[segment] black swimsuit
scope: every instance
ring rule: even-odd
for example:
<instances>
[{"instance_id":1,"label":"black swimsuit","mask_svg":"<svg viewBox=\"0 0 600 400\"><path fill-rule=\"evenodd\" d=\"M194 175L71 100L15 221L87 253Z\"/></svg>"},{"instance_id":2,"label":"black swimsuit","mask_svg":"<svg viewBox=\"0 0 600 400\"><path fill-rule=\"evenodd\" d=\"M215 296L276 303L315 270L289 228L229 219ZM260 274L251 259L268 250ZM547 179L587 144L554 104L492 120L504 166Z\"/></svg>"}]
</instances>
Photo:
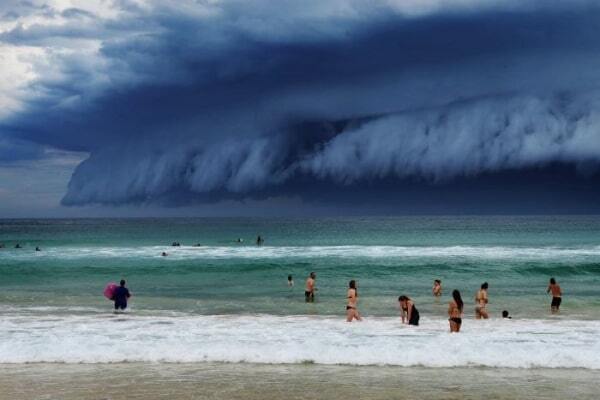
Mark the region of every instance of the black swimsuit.
<instances>
[{"instance_id":1,"label":"black swimsuit","mask_svg":"<svg viewBox=\"0 0 600 400\"><path fill-rule=\"evenodd\" d=\"M411 317L407 324L411 325L418 326L420 317L419 313L413 303L412 308ZM407 312L407 308L402 309Z\"/></svg>"}]
</instances>

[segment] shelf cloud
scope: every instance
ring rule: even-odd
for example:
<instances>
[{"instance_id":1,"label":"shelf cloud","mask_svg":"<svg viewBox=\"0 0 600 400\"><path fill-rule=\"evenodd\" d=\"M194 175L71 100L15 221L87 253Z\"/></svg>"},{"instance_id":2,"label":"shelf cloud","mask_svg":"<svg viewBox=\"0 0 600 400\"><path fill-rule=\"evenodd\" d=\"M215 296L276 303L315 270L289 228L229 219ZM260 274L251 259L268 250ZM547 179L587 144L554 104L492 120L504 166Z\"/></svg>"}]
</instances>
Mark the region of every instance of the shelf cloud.
<instances>
[{"instance_id":1,"label":"shelf cloud","mask_svg":"<svg viewBox=\"0 0 600 400\"><path fill-rule=\"evenodd\" d=\"M46 147L90 154L75 169L62 202L66 205L155 203L175 205L233 199L302 196L310 186L369 191L372 185L386 186L393 192L405 181L439 185L514 171L566 166L577 171L577 179L597 186L600 152L600 7L589 1L392 1L366 2L348 0L316 1L224 1L143 1L86 2L79 7L65 7L63 2L8 2L0 7L0 41L4 62L0 73L11 78L0 84L0 163L44 157Z\"/></svg>"}]
</instances>

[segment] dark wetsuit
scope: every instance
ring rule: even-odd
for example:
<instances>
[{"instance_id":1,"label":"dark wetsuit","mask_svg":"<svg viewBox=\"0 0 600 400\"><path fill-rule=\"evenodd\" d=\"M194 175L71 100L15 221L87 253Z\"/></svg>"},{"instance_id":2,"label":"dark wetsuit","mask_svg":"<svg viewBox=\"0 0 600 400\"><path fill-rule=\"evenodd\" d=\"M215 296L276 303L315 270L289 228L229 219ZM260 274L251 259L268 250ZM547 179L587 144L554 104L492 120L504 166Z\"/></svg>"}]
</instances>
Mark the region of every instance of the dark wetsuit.
<instances>
[{"instance_id":1,"label":"dark wetsuit","mask_svg":"<svg viewBox=\"0 0 600 400\"><path fill-rule=\"evenodd\" d=\"M411 325L418 326L420 317L419 313L413 303L412 308L411 317L407 324ZM403 311L407 311L406 307Z\"/></svg>"},{"instance_id":2,"label":"dark wetsuit","mask_svg":"<svg viewBox=\"0 0 600 400\"><path fill-rule=\"evenodd\" d=\"M123 310L127 308L127 300L130 296L129 290L125 287L120 286L115 290L114 295L114 299L115 305L114 303L115 311L119 309Z\"/></svg>"}]
</instances>

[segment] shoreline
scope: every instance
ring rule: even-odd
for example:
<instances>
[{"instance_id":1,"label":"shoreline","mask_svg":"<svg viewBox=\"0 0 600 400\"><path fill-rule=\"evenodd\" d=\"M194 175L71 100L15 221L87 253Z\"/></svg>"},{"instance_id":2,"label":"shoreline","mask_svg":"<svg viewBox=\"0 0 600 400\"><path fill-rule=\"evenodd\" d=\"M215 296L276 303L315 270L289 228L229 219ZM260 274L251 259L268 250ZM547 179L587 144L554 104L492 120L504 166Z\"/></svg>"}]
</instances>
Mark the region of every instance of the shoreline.
<instances>
[{"instance_id":1,"label":"shoreline","mask_svg":"<svg viewBox=\"0 0 600 400\"><path fill-rule=\"evenodd\" d=\"M597 382L600 372L583 369L559 369L539 368L526 370L520 369L470 367L450 368L403 367L391 366L349 366L302 364L271 365L246 363L192 363L174 364L152 363L76 364L49 363L45 364L0 364L0 399L20 399L59 398L64 400L79 399L159 399L163 398L182 399L263 399L267 400L313 398L343 399L349 396L368 400L390 399L474 399L486 397L497 399L527 398L532 399L565 398L592 399L597 397Z\"/></svg>"}]
</instances>

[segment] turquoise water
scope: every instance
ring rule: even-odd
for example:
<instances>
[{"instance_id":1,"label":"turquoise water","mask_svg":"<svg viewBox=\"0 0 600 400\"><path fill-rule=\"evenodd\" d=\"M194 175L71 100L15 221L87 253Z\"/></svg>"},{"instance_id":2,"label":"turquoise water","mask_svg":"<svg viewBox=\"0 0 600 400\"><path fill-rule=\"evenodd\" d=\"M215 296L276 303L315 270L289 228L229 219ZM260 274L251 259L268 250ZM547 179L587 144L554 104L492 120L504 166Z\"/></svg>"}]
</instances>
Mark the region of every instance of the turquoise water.
<instances>
[{"instance_id":1,"label":"turquoise water","mask_svg":"<svg viewBox=\"0 0 600 400\"><path fill-rule=\"evenodd\" d=\"M138 313L169 311L205 314L233 314L260 313L280 315L311 314L342 315L347 281L358 279L361 311L366 315L383 316L397 315L396 297L402 293L411 296L424 314L443 315L447 296L439 303L429 295L433 278L442 279L446 296L454 288L461 290L468 306L481 281L489 281L490 311L497 314L506 308L518 318L547 317L549 298L544 292L550 275L557 278L565 293L563 306L565 317L598 318L600 306L597 289L600 282L600 216L510 217L421 217L310 219L139 219L41 220L0 220L0 240L6 247L0 250L0 304L21 307L51 306L67 308L69 312L96 312L111 307L101 294L105 283L125 278L135 296L130 307ZM317 273L318 298L315 306L303 303L304 280L311 270ZM286 286L287 274L293 274L295 286L291 289ZM259 248L254 243L258 233L265 238L265 244ZM180 249L169 246L174 240L182 243ZM41 253L33 251L36 245L42 247ZM169 257L160 257L162 251L169 252ZM12 248L19 242L23 249ZM202 247L189 247L199 242Z\"/></svg>"},{"instance_id":2,"label":"turquoise water","mask_svg":"<svg viewBox=\"0 0 600 400\"><path fill-rule=\"evenodd\" d=\"M476 365L507 368L577 368L600 369L600 298L600 216L520 217L434 217L298 219L172 219L0 220L0 295L0 363L58 362L63 363L167 362L172 363L239 362L279 364L340 364L448 367ZM107 282L126 278L133 294L127 314L112 314L112 303L101 295ZM446 308L451 290L460 289L466 306L461 334L449 335ZM358 281L359 309L365 318L362 323L345 324L346 287L350 278ZM421 324L417 328L400 325L397 297L402 294L412 297L421 314ZM483 281L489 282L490 321L473 321L475 291ZM550 277L555 277L563 288L564 297L560 315L551 315L546 287ZM317 273L317 294L315 304L304 303L304 281L311 270ZM432 298L432 280L441 278L445 295L440 299ZM505 308L515 317L509 322L498 317ZM263 247L254 244L258 234L266 238ZM295 287L287 287L287 274L294 276ZM169 246L174 241L182 243L180 247Z\"/></svg>"}]
</instances>

